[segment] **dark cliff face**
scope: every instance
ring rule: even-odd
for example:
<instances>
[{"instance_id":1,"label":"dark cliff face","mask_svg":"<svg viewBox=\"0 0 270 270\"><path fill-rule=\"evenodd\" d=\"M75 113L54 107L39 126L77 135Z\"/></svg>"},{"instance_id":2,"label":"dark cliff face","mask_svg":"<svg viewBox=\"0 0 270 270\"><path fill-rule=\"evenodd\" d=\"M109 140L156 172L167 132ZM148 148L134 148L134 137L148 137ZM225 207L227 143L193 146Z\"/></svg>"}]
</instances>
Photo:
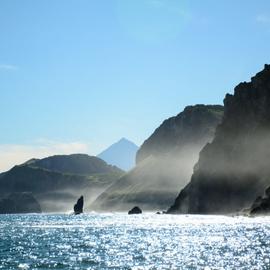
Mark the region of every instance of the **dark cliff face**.
<instances>
[{"instance_id":1,"label":"dark cliff face","mask_svg":"<svg viewBox=\"0 0 270 270\"><path fill-rule=\"evenodd\" d=\"M200 153L199 161L195 167L191 182L181 191L174 204L169 210L170 213L230 213L235 212L250 206L257 196L263 194L265 189L270 183L270 166L269 168L270 149L270 66L266 65L264 70L259 73L248 82L241 83L236 87L233 95L227 94L224 101L224 117L220 126L218 126L215 137L212 143L207 144Z\"/></svg>"},{"instance_id":2,"label":"dark cliff face","mask_svg":"<svg viewBox=\"0 0 270 270\"><path fill-rule=\"evenodd\" d=\"M186 107L184 111L179 114L164 121L160 127L156 129L154 133L146 140L138 151L136 159L137 163L142 161L149 156L161 156L172 151L177 147L179 149L189 144L193 145L196 144L201 144L213 138L217 124L219 124L223 115L223 106L217 105L198 105Z\"/></svg>"},{"instance_id":3,"label":"dark cliff face","mask_svg":"<svg viewBox=\"0 0 270 270\"><path fill-rule=\"evenodd\" d=\"M178 190L188 182L191 176L193 167L198 158L199 153L203 146L213 138L216 126L220 123L223 113L223 107L218 105L198 105L186 107L182 113L163 122L150 138L146 140L140 149L137 156L137 164L135 168L118 180L99 196L91 207L96 210L113 210L126 211L130 209L135 205L140 205L145 211L163 210L173 203L174 198L177 196Z\"/></svg>"}]
</instances>

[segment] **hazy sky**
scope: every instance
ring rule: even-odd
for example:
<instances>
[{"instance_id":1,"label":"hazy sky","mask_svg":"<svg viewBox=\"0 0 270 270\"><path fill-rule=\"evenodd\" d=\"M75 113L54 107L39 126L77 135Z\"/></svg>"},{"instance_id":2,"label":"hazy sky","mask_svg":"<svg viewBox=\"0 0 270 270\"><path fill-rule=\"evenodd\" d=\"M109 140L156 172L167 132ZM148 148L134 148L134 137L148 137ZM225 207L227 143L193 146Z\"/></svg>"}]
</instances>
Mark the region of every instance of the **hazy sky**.
<instances>
[{"instance_id":1,"label":"hazy sky","mask_svg":"<svg viewBox=\"0 0 270 270\"><path fill-rule=\"evenodd\" d=\"M46 0L0 0L0 80L1 84L0 97L1 126L0 139L0 171L33 155L37 157L58 153L85 152L95 155L104 148L122 137L126 137L139 145L158 127L163 120L180 112L186 105L200 103L222 103L225 93L232 92L234 86L241 81L247 80L255 73L262 69L264 64L270 62L270 0L264 0L192 0Z\"/></svg>"}]
</instances>

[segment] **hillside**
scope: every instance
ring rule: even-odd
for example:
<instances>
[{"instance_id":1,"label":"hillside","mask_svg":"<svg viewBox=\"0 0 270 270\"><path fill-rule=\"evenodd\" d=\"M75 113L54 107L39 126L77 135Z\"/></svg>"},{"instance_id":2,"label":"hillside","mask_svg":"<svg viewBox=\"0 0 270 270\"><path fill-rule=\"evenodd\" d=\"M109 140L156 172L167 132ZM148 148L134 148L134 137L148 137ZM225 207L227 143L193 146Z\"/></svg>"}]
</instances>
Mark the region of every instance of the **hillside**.
<instances>
[{"instance_id":1,"label":"hillside","mask_svg":"<svg viewBox=\"0 0 270 270\"><path fill-rule=\"evenodd\" d=\"M198 105L186 107L184 111L178 115L165 120L144 143L137 153L137 163L136 167L114 183L104 192L103 192L91 206L91 209L106 211L110 210L125 211L129 209L135 205L139 205L144 210L156 210L165 209L173 202L173 198L177 195L177 191L187 183L191 176L193 166L198 159L198 155L203 146L213 138L216 126L220 123L223 113L223 107L216 105Z\"/></svg>"},{"instance_id":2,"label":"hillside","mask_svg":"<svg viewBox=\"0 0 270 270\"><path fill-rule=\"evenodd\" d=\"M112 166L108 164L103 160L99 158L85 154L73 154L69 155L57 155L38 160L39 159L33 159L35 160L28 161L27 165L34 167L46 169L52 171L63 173L68 173L72 174L85 175L103 173L112 173L121 171L116 166Z\"/></svg>"},{"instance_id":3,"label":"hillside","mask_svg":"<svg viewBox=\"0 0 270 270\"><path fill-rule=\"evenodd\" d=\"M123 174L123 171L107 164L99 158L79 154L71 155L54 156L39 160L32 160L11 169L0 177L0 197L4 198L7 194L29 192L33 194L40 204L42 211L47 212L67 211L72 208L74 202L80 195L84 194L89 203L101 192L110 185Z\"/></svg>"}]
</instances>

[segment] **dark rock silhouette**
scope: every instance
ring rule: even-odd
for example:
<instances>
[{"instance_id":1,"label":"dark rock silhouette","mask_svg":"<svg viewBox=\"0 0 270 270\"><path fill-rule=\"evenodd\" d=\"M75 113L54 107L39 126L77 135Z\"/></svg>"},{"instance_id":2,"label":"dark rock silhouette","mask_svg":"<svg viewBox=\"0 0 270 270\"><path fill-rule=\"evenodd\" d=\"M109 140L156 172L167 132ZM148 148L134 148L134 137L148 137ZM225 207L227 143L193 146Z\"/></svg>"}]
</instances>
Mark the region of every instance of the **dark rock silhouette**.
<instances>
[{"instance_id":1,"label":"dark rock silhouette","mask_svg":"<svg viewBox=\"0 0 270 270\"><path fill-rule=\"evenodd\" d=\"M240 83L235 89L233 95L227 94L224 101L224 117L222 122L217 128L216 134L212 142L207 144L200 153L200 157L198 162L195 166L193 175L189 184L182 190L172 206L167 212L172 213L211 214L220 213L234 213L247 208L252 204L255 198L262 194L266 188L270 185L270 169L269 165L270 149L270 66L266 64L264 70L260 72L248 82Z\"/></svg>"},{"instance_id":2,"label":"dark rock silhouette","mask_svg":"<svg viewBox=\"0 0 270 270\"><path fill-rule=\"evenodd\" d=\"M135 206L135 207L131 209L128 213L129 215L138 214L142 214L142 210L137 206Z\"/></svg>"},{"instance_id":3,"label":"dark rock silhouette","mask_svg":"<svg viewBox=\"0 0 270 270\"><path fill-rule=\"evenodd\" d=\"M4 198L0 200L0 214L10 214L29 213L41 213L41 208L38 202L31 193L27 192L24 192L20 193L13 193Z\"/></svg>"},{"instance_id":4,"label":"dark rock silhouette","mask_svg":"<svg viewBox=\"0 0 270 270\"><path fill-rule=\"evenodd\" d=\"M91 206L92 209L98 211L127 211L135 205L140 205L144 209L150 211L154 211L158 209L167 209L177 195L179 190L187 184L192 174L192 170L195 163L198 159L200 151L206 143L211 141L214 135L216 127L221 121L223 114L223 106L217 105L197 105L186 107L183 112L174 117L165 120L143 144L137 154L137 164L135 168L116 181L106 190L101 194Z\"/></svg>"},{"instance_id":5,"label":"dark rock silhouette","mask_svg":"<svg viewBox=\"0 0 270 270\"><path fill-rule=\"evenodd\" d=\"M255 201L251 207L250 212L251 215L269 215L270 213L270 187L266 189L265 193L265 197L263 197L259 196Z\"/></svg>"},{"instance_id":6,"label":"dark rock silhouette","mask_svg":"<svg viewBox=\"0 0 270 270\"><path fill-rule=\"evenodd\" d=\"M74 214L77 215L83 213L84 199L84 198L82 195L77 201L77 202L74 206Z\"/></svg>"},{"instance_id":7,"label":"dark rock silhouette","mask_svg":"<svg viewBox=\"0 0 270 270\"><path fill-rule=\"evenodd\" d=\"M162 212L159 211L155 213L158 215L162 215L168 213L166 211L162 211Z\"/></svg>"}]
</instances>

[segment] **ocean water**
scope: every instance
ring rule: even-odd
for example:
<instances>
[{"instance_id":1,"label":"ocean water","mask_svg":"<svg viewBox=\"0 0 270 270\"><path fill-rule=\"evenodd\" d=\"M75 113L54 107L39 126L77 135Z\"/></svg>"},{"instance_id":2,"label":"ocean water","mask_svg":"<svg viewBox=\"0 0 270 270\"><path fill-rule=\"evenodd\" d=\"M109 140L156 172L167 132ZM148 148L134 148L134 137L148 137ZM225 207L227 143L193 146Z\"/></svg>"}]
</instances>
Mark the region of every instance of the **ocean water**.
<instances>
[{"instance_id":1,"label":"ocean water","mask_svg":"<svg viewBox=\"0 0 270 270\"><path fill-rule=\"evenodd\" d=\"M0 269L19 269L23 270L32 269L161 269L256 269L270 269L270 217L259 218L212 216L181 216L146 214L135 216L129 216L125 214L85 214L77 216L67 215L41 215L0 215Z\"/></svg>"}]
</instances>

